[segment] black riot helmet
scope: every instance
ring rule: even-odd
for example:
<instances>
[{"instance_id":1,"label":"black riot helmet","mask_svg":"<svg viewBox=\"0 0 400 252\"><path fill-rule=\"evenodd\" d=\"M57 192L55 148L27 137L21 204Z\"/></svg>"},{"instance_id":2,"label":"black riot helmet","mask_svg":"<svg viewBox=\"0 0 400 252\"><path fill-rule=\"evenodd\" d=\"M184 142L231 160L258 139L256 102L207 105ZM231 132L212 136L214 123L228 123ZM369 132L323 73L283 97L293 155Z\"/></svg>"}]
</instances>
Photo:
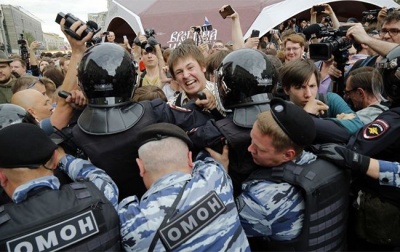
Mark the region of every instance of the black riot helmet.
<instances>
[{"instance_id":1,"label":"black riot helmet","mask_svg":"<svg viewBox=\"0 0 400 252\"><path fill-rule=\"evenodd\" d=\"M96 107L112 107L122 105L130 101L136 82L136 73L134 64L128 52L120 45L113 43L99 43L87 49L78 67L78 78L81 88L87 97L89 106Z\"/></svg>"},{"instance_id":2,"label":"black riot helmet","mask_svg":"<svg viewBox=\"0 0 400 252\"><path fill-rule=\"evenodd\" d=\"M0 104L0 130L10 125L20 123L26 123L37 124L37 123L33 116L23 108L17 105L13 104Z\"/></svg>"},{"instance_id":3,"label":"black riot helmet","mask_svg":"<svg viewBox=\"0 0 400 252\"><path fill-rule=\"evenodd\" d=\"M380 70L383 80L384 90L386 94L389 98L392 103L392 107L400 106L400 46L397 46L389 52L385 58L378 63L376 63L376 67Z\"/></svg>"},{"instance_id":4,"label":"black riot helmet","mask_svg":"<svg viewBox=\"0 0 400 252\"><path fill-rule=\"evenodd\" d=\"M223 60L216 73L219 95L224 108L230 108L248 105L253 103L251 96L263 93L271 93L273 88L277 82L277 74L276 69L264 53L254 49L239 49L228 54Z\"/></svg>"}]
</instances>

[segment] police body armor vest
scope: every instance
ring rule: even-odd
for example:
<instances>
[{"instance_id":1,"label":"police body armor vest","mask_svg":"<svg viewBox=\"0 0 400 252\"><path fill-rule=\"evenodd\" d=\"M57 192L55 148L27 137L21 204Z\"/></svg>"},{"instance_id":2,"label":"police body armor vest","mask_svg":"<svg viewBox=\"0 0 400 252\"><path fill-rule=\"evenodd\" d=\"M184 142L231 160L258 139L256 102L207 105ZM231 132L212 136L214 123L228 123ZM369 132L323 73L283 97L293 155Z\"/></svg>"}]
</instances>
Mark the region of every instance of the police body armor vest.
<instances>
[{"instance_id":1,"label":"police body armor vest","mask_svg":"<svg viewBox=\"0 0 400 252\"><path fill-rule=\"evenodd\" d=\"M395 107L379 115L375 120L379 119L384 121L389 125L383 134L378 137L371 139L364 138L364 133L365 127L357 132L349 141L347 147L361 154L373 157L374 158L383 160L400 162L400 155L399 157L400 145L399 137L400 129L400 125L399 121L400 117L400 107ZM389 202L399 208L400 208L400 188L396 187L380 185L379 180L373 179L363 174L362 176L358 177L352 182L352 186L357 191L361 189L372 194L377 196L383 200Z\"/></svg>"},{"instance_id":2,"label":"police body armor vest","mask_svg":"<svg viewBox=\"0 0 400 252\"><path fill-rule=\"evenodd\" d=\"M251 174L248 180L263 179L278 182L285 182L302 188L305 206L303 225L302 231L298 237L289 241L277 241L270 239L258 238L257 245L263 244L263 250L284 251L342 251L345 249L347 214L348 210L349 176L341 169L326 161L319 159L307 165L297 165L291 162L284 165L270 169L263 168L256 171Z\"/></svg>"},{"instance_id":3,"label":"police body armor vest","mask_svg":"<svg viewBox=\"0 0 400 252\"><path fill-rule=\"evenodd\" d=\"M91 182L77 182L63 186L58 190L53 190L46 188L40 188L30 197L24 201L18 204L12 203L0 206L0 251L54 251L58 250L69 251L121 251L119 225L119 221L117 213L114 207L96 186Z\"/></svg>"}]
</instances>

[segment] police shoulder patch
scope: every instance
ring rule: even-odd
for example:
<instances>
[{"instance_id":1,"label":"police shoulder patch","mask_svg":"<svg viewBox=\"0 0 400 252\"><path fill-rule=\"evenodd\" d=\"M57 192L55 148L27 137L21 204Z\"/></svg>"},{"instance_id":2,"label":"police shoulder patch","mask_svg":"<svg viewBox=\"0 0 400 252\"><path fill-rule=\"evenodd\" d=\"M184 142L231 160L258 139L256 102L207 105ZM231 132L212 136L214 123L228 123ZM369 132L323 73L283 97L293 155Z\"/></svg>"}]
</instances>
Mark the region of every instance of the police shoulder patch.
<instances>
[{"instance_id":1,"label":"police shoulder patch","mask_svg":"<svg viewBox=\"0 0 400 252\"><path fill-rule=\"evenodd\" d=\"M174 105L175 104L169 104L169 107L174 110L185 112L189 112L192 110L188 109Z\"/></svg>"},{"instance_id":2,"label":"police shoulder patch","mask_svg":"<svg viewBox=\"0 0 400 252\"><path fill-rule=\"evenodd\" d=\"M364 128L363 134L363 138L368 140L369 139L373 139L382 136L390 127L390 125L385 121L381 119L377 119L369 124Z\"/></svg>"}]
</instances>

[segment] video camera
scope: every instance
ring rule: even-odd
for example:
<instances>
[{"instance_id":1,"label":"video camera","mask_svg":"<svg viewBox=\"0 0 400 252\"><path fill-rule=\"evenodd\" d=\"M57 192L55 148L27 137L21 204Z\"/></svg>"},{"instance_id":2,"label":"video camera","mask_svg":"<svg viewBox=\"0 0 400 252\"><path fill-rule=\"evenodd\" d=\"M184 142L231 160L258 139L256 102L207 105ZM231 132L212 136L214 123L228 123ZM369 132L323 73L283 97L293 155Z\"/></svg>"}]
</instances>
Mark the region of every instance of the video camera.
<instances>
[{"instance_id":1,"label":"video camera","mask_svg":"<svg viewBox=\"0 0 400 252\"><path fill-rule=\"evenodd\" d=\"M329 30L322 24L313 24L306 29L302 32L306 33L313 34L318 38L323 38L319 43L314 43L309 45L309 50L310 58L314 60L322 60L326 61L332 58L333 54L333 59L337 64L337 68L343 73L347 62L349 53L348 50L352 45L352 41L350 39L342 38L346 36L347 30L350 26L344 27L339 27L339 29ZM344 79L343 75L338 78L334 78L333 84L333 88L334 92L338 93L342 93L344 89Z\"/></svg>"},{"instance_id":2,"label":"video camera","mask_svg":"<svg viewBox=\"0 0 400 252\"><path fill-rule=\"evenodd\" d=\"M134 43L139 46L147 52L153 52L154 48L158 43L155 37L156 34L154 29L150 28L151 29L145 29L144 32L145 37L146 35L147 41L142 43L141 42L137 36L134 40Z\"/></svg>"},{"instance_id":3,"label":"video camera","mask_svg":"<svg viewBox=\"0 0 400 252\"><path fill-rule=\"evenodd\" d=\"M26 45L27 42L26 41L23 34L20 34L20 37L17 42L20 47L20 54L22 59L27 62L29 58L29 52Z\"/></svg>"},{"instance_id":4,"label":"video camera","mask_svg":"<svg viewBox=\"0 0 400 252\"><path fill-rule=\"evenodd\" d=\"M102 29L97 27L99 26L93 21L89 21L85 23L70 13L65 14L61 12L60 11L57 15L55 22L59 24L61 24L60 23L63 17L65 19L64 30L67 34L74 38L78 40L82 40L85 36L87 36L89 32L93 32L93 35L100 31ZM80 36L70 29L71 25L77 21L81 21L82 25L81 26L86 23L87 27L86 30L84 30Z\"/></svg>"},{"instance_id":5,"label":"video camera","mask_svg":"<svg viewBox=\"0 0 400 252\"><path fill-rule=\"evenodd\" d=\"M377 21L377 16L381 9L372 9L374 10L363 11L362 14L362 22L373 22ZM391 8L387 9L387 15L388 15L396 9L394 8Z\"/></svg>"},{"instance_id":6,"label":"video camera","mask_svg":"<svg viewBox=\"0 0 400 252\"><path fill-rule=\"evenodd\" d=\"M318 31L314 33L317 38L324 38L318 43L314 43L309 45L310 58L314 60L329 60L333 55L336 61L340 61L347 60L348 50L352 45L352 41L348 39L342 37L346 36L347 31L348 27L340 27L339 29L331 30L326 29L323 25L315 24L321 28Z\"/></svg>"}]
</instances>

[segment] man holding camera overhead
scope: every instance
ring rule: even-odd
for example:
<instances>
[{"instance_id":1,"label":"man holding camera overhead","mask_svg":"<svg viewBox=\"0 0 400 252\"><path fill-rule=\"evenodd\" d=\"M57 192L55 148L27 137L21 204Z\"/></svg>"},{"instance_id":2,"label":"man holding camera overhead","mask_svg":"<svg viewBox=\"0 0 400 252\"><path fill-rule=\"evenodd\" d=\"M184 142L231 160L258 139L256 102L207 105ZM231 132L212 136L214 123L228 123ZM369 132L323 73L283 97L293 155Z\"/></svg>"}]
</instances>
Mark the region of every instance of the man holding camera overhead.
<instances>
[{"instance_id":1,"label":"man holding camera overhead","mask_svg":"<svg viewBox=\"0 0 400 252\"><path fill-rule=\"evenodd\" d=\"M377 17L378 23L382 21L382 26L379 32L379 39L380 40L373 39L373 44L368 45L369 48L376 48L375 51L377 54L369 57L359 62L354 63L354 67L351 68L347 71L349 72L361 66L374 66L376 62L379 62L383 57L379 55L383 55L389 51L386 47L385 43L380 43L379 40L384 41L400 44L400 13L397 11L392 11L384 6L379 12ZM343 73L332 64L329 69L329 75L332 77L340 77ZM357 34L365 35L367 33L357 25L357 28L353 28L352 30L357 31ZM366 43L362 45L367 45Z\"/></svg>"},{"instance_id":2,"label":"man holding camera overhead","mask_svg":"<svg viewBox=\"0 0 400 252\"><path fill-rule=\"evenodd\" d=\"M154 29L146 29L144 35L139 33L137 38L135 38L134 42L137 46L137 49L140 50L141 59L146 69L139 75L139 87L148 85L155 86L162 88L163 86L163 80L165 81L167 78L165 72L161 70L165 67L165 63L162 54L160 46L156 39L154 38L155 33Z\"/></svg>"}]
</instances>

